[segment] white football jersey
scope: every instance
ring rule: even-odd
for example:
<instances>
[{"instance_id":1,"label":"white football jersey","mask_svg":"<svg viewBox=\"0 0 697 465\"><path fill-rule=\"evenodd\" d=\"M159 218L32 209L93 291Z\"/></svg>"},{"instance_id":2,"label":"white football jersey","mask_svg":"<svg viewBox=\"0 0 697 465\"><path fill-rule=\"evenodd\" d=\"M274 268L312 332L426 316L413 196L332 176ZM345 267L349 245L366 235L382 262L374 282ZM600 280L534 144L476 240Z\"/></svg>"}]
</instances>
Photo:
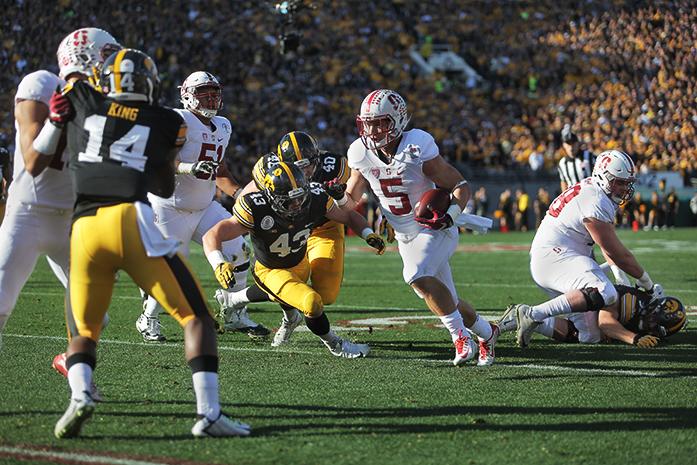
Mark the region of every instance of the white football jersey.
<instances>
[{"instance_id":1,"label":"white football jersey","mask_svg":"<svg viewBox=\"0 0 697 465\"><path fill-rule=\"evenodd\" d=\"M223 158L231 136L231 124L227 118L220 116L216 116L212 118L210 127L203 124L190 110L176 109L187 125L186 141L178 153L177 158L180 162L191 163L201 160L210 160L219 163L223 163ZM151 194L148 195L150 202L170 206L174 208L190 211L204 210L214 199L216 188L215 179L199 179L190 174L177 174L174 194L169 198L165 199Z\"/></svg>"},{"instance_id":2,"label":"white football jersey","mask_svg":"<svg viewBox=\"0 0 697 465\"><path fill-rule=\"evenodd\" d=\"M617 206L603 190L590 178L586 178L565 191L552 202L533 240L531 252L541 249L557 247L590 257L594 242L582 221L586 218L594 218L613 225Z\"/></svg>"},{"instance_id":3,"label":"white football jersey","mask_svg":"<svg viewBox=\"0 0 697 465\"><path fill-rule=\"evenodd\" d=\"M20 129L16 120L15 127L16 132L14 161L13 180L8 191L8 203L22 203L62 209L73 209L74 197L69 172L67 168L67 155L64 150L59 157L55 157L50 165L38 176L34 177L26 171L20 140ZM23 78L18 87L15 97L15 105L23 100L30 100L42 102L48 106L51 97L56 88L66 83L50 71L40 70L27 75Z\"/></svg>"},{"instance_id":4,"label":"white football jersey","mask_svg":"<svg viewBox=\"0 0 697 465\"><path fill-rule=\"evenodd\" d=\"M419 128L404 132L395 155L389 164L385 164L374 151L366 149L360 138L353 142L348 150L348 163L351 168L358 170L369 183L372 190L378 199L383 213L395 230L398 240L408 240L424 228L414 220L414 207L424 193L435 187L434 183L423 174L422 164L438 156L439 150L432 136Z\"/></svg>"}]
</instances>

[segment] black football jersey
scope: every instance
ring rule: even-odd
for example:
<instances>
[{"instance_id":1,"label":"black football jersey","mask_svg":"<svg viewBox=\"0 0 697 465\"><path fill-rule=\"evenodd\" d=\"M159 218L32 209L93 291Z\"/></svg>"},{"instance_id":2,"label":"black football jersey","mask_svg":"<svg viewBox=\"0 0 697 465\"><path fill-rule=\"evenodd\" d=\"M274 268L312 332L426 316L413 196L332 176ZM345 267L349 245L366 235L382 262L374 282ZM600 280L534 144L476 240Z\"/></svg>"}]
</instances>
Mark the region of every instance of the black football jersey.
<instances>
[{"instance_id":1,"label":"black football jersey","mask_svg":"<svg viewBox=\"0 0 697 465\"><path fill-rule=\"evenodd\" d=\"M652 297L646 292L634 287L619 285L614 286L618 292L619 304L618 310L619 310L618 320L627 330L637 333L645 330L649 328L648 315L646 309Z\"/></svg>"},{"instance_id":2,"label":"black football jersey","mask_svg":"<svg viewBox=\"0 0 697 465\"><path fill-rule=\"evenodd\" d=\"M318 184L310 183L309 205L299 216L292 220L287 220L276 213L272 208L265 194L261 192L249 193L238 199L233 209L233 213L240 223L249 229L256 259L267 268L276 269L290 268L300 263L306 254L307 242L313 228L324 221L326 212L335 206L333 201Z\"/></svg>"},{"instance_id":3,"label":"black football jersey","mask_svg":"<svg viewBox=\"0 0 697 465\"><path fill-rule=\"evenodd\" d=\"M180 146L185 142L186 126L181 117L173 110L140 102L117 101L106 97L84 81L78 81L64 91L75 109L75 116L68 126L68 149L70 156L69 163L73 187L76 194L75 218L92 213L99 207L126 202L147 201L148 176L166 163L171 163L169 156L172 149Z\"/></svg>"}]
</instances>

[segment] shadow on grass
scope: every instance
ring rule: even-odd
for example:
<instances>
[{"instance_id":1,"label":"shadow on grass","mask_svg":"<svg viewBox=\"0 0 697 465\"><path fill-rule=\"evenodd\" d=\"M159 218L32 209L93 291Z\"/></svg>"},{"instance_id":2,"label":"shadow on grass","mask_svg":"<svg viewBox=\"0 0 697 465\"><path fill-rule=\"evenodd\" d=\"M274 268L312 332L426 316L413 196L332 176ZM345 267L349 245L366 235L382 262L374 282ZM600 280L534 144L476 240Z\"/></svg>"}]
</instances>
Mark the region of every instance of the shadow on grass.
<instances>
[{"instance_id":1,"label":"shadow on grass","mask_svg":"<svg viewBox=\"0 0 697 465\"><path fill-rule=\"evenodd\" d=\"M455 406L398 408L346 408L309 405L260 404L237 404L236 408L287 410L286 414L275 412L268 415L245 415L245 421L268 419L274 420L273 425L257 427L254 431L255 436L275 436L294 431L300 435L359 435L431 433L459 431L573 431L606 432L674 429L694 429L697 425L697 408L607 407L534 407L502 406ZM537 421L515 422L518 416L526 416L527 420L541 419ZM582 418L569 419L568 416L589 416ZM427 419L428 423L413 421L416 419ZM284 419L293 422L285 425ZM627 416L621 419L616 416Z\"/></svg>"}]
</instances>

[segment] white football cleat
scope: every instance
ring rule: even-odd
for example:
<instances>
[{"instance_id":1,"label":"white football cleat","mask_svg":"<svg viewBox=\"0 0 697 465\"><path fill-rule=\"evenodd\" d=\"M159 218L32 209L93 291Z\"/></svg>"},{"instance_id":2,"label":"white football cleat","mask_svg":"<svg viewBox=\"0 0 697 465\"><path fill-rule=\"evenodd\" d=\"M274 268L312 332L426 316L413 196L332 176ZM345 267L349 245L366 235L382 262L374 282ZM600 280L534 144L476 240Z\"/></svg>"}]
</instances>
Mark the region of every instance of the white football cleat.
<instances>
[{"instance_id":1,"label":"white football cleat","mask_svg":"<svg viewBox=\"0 0 697 465\"><path fill-rule=\"evenodd\" d=\"M477 346L468 331L461 335L454 343L456 352L453 361L453 365L458 366L474 358L477 350Z\"/></svg>"},{"instance_id":2,"label":"white football cleat","mask_svg":"<svg viewBox=\"0 0 697 465\"><path fill-rule=\"evenodd\" d=\"M499 319L495 322L498 326L501 333L512 331L516 331L517 327L516 305L509 305Z\"/></svg>"},{"instance_id":3,"label":"white football cleat","mask_svg":"<svg viewBox=\"0 0 697 465\"><path fill-rule=\"evenodd\" d=\"M226 291L222 289L217 289L215 295L216 299L220 306L218 317L222 322L225 331L235 331L247 334L252 340L261 340L265 339L270 335L270 331L264 326L253 321L249 316L245 303L234 303L233 292Z\"/></svg>"},{"instance_id":4,"label":"white football cleat","mask_svg":"<svg viewBox=\"0 0 697 465\"><path fill-rule=\"evenodd\" d=\"M166 337L161 332L161 324L158 317L148 317L144 314L141 314L136 321L136 327L143 337L145 342L162 342L166 341Z\"/></svg>"},{"instance_id":5,"label":"white football cleat","mask_svg":"<svg viewBox=\"0 0 697 465\"><path fill-rule=\"evenodd\" d=\"M293 332L304 320L303 315L297 310L293 309L291 314L293 315L289 321L284 314L281 324L274 336L273 342L271 344L272 347L277 347L289 342L291 336Z\"/></svg>"},{"instance_id":6,"label":"white football cleat","mask_svg":"<svg viewBox=\"0 0 697 465\"><path fill-rule=\"evenodd\" d=\"M221 437L244 436L249 436L251 432L251 426L247 424L231 419L221 412L218 418L212 421L204 416L198 419L191 431L194 437Z\"/></svg>"},{"instance_id":7,"label":"white football cleat","mask_svg":"<svg viewBox=\"0 0 697 465\"><path fill-rule=\"evenodd\" d=\"M332 354L338 357L351 359L365 357L369 354L370 348L368 344L357 344L340 338L339 341L333 346L325 341L323 341Z\"/></svg>"},{"instance_id":8,"label":"white football cleat","mask_svg":"<svg viewBox=\"0 0 697 465\"><path fill-rule=\"evenodd\" d=\"M541 323L534 320L530 317L531 307L524 304L517 304L515 308L517 323L517 338L516 336L517 343L522 349L528 346L534 331Z\"/></svg>"},{"instance_id":9,"label":"white football cleat","mask_svg":"<svg viewBox=\"0 0 697 465\"><path fill-rule=\"evenodd\" d=\"M67 410L55 425L54 432L55 436L60 439L78 437L82 426L93 414L95 407L95 403L88 392L85 391L83 397L79 399L72 399Z\"/></svg>"},{"instance_id":10,"label":"white football cleat","mask_svg":"<svg viewBox=\"0 0 697 465\"><path fill-rule=\"evenodd\" d=\"M491 323L492 333L489 339L485 340L478 337L479 348L479 352L477 366L489 366L494 363L495 355L495 347L500 331L498 325Z\"/></svg>"}]
</instances>

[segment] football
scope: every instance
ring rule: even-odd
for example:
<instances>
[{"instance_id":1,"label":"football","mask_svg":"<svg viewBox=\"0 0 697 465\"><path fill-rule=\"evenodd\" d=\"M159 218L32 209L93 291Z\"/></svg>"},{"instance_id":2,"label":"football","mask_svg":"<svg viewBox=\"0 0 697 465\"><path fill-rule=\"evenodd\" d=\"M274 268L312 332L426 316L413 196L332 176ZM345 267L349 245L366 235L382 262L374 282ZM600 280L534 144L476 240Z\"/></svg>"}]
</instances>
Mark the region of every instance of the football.
<instances>
[{"instance_id":1,"label":"football","mask_svg":"<svg viewBox=\"0 0 697 465\"><path fill-rule=\"evenodd\" d=\"M415 207L415 218L432 219L434 216L434 211L440 212L441 216L448 208L450 204L450 193L448 190L440 188L434 188L424 193Z\"/></svg>"}]
</instances>

